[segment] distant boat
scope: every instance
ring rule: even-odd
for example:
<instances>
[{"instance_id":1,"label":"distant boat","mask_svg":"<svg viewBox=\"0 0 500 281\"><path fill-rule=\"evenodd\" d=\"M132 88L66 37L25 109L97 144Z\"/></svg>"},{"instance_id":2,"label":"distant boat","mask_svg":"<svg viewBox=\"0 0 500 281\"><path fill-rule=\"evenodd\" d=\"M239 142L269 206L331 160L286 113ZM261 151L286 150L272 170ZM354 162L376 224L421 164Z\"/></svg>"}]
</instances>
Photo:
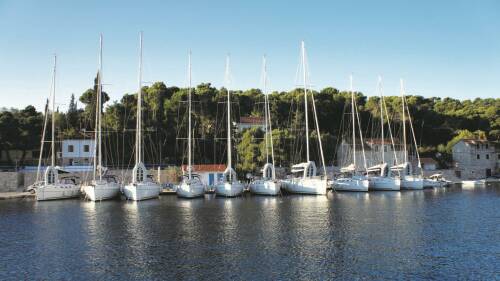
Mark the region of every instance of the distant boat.
<instances>
[{"instance_id":1,"label":"distant boat","mask_svg":"<svg viewBox=\"0 0 500 281\"><path fill-rule=\"evenodd\" d=\"M71 198L80 196L80 187L77 183L77 178L69 173L56 166L55 149L55 107L56 85L56 76L57 56L54 54L54 61L52 82L51 105L52 116L51 125L52 125L51 132L51 165L46 168L43 177L43 182L40 178L40 173L45 137L46 125L48 111L47 111L41 143L41 148L37 173L37 181L34 185L37 201Z\"/></svg>"},{"instance_id":2,"label":"distant boat","mask_svg":"<svg viewBox=\"0 0 500 281\"><path fill-rule=\"evenodd\" d=\"M191 52L189 52L188 61L188 79L189 83L188 90L188 164L181 183L177 186L176 190L177 196L187 198L203 197L205 192L205 188L198 174L193 173L192 158L192 101L192 90L191 59Z\"/></svg>"},{"instance_id":3,"label":"distant boat","mask_svg":"<svg viewBox=\"0 0 500 281\"><path fill-rule=\"evenodd\" d=\"M264 139L265 145L266 163L262 169L262 178L254 180L250 184L250 192L255 194L266 195L276 195L280 193L281 186L281 182L276 179L274 155L272 131L271 118L269 105L269 101L267 89L267 70L266 59L264 56L263 61L263 74L264 90L263 88L264 100L265 132ZM271 162L269 162L269 155L271 155ZM270 149L271 153L268 153Z\"/></svg>"},{"instance_id":4,"label":"distant boat","mask_svg":"<svg viewBox=\"0 0 500 281\"><path fill-rule=\"evenodd\" d=\"M99 62L99 67L97 81L96 106L96 123L94 153L93 177L92 181L86 184L82 187L85 197L92 201L97 201L109 199L119 196L120 186L115 177L107 174L107 169L102 164L102 85L102 34L100 37Z\"/></svg>"},{"instance_id":5,"label":"distant boat","mask_svg":"<svg viewBox=\"0 0 500 281\"><path fill-rule=\"evenodd\" d=\"M381 142L382 148L380 149L381 153L381 163L367 168L367 172L369 176L369 190L382 190L391 191L400 190L401 181L399 177L394 175L393 174L385 160L385 148L384 121L384 116L388 119L389 127L388 125L392 149L394 154L394 158L397 162L397 158L395 146L389 119L382 89L382 79L383 78L379 77L378 82L378 89L380 97L380 110L381 132Z\"/></svg>"},{"instance_id":6,"label":"distant boat","mask_svg":"<svg viewBox=\"0 0 500 281\"><path fill-rule=\"evenodd\" d=\"M231 102L230 95L231 97L230 88L230 59L228 54L226 61L226 67L225 74L226 78L227 104L227 167L223 174L223 179L217 184L215 188L215 192L217 196L230 197L234 197L242 195L244 188L243 184L237 179L237 175L235 171L232 167L232 146L231 141L232 137L231 132Z\"/></svg>"},{"instance_id":7,"label":"distant boat","mask_svg":"<svg viewBox=\"0 0 500 281\"><path fill-rule=\"evenodd\" d=\"M357 108L356 101L354 96L353 83L353 79L351 74L350 79L351 105L352 135L352 151L353 159L351 164L345 167L342 167L341 170L342 176L334 180L333 185L333 189L337 191L368 191L369 187L369 180L365 175L358 172L356 160L356 124L358 124L360 139L360 145L361 145L364 163L364 171L367 169L363 138Z\"/></svg>"},{"instance_id":8,"label":"distant boat","mask_svg":"<svg viewBox=\"0 0 500 281\"><path fill-rule=\"evenodd\" d=\"M429 178L424 178L423 181L424 188L437 188L446 187L452 184L452 182L445 179L444 178L442 174L438 173L439 174L434 174L428 177Z\"/></svg>"},{"instance_id":9,"label":"distant boat","mask_svg":"<svg viewBox=\"0 0 500 281\"><path fill-rule=\"evenodd\" d=\"M406 103L404 84L403 80L400 81L401 89L402 111L403 139L404 150L404 159L403 163L392 167L391 168L392 171L396 171L400 173L401 181L401 189L415 190L419 190L423 189L424 181L423 181L421 164L416 140L411 118ZM413 144L414 142L417 157L418 167L420 171L420 175L415 175L413 172L412 162L411 164L408 160L408 154L406 132L406 121L405 117L407 111L408 114L409 122L413 138Z\"/></svg>"},{"instance_id":10,"label":"distant boat","mask_svg":"<svg viewBox=\"0 0 500 281\"><path fill-rule=\"evenodd\" d=\"M301 47L301 60L303 81L304 99L305 123L306 152L307 154L305 162L293 165L291 171L293 177L282 181L284 185L285 190L290 193L324 195L327 193L327 181L322 147L321 142L321 136L319 130L318 120L317 119L314 98L311 92L311 96L314 113L314 117L319 144L321 161L322 161L324 175L317 175L317 168L315 162L310 160L308 110L308 98L309 93L307 77L305 46L304 42L302 40Z\"/></svg>"},{"instance_id":11,"label":"distant boat","mask_svg":"<svg viewBox=\"0 0 500 281\"><path fill-rule=\"evenodd\" d=\"M463 189L466 189L478 187L485 187L487 182L485 179L480 179L478 180L463 180L460 182Z\"/></svg>"},{"instance_id":12,"label":"distant boat","mask_svg":"<svg viewBox=\"0 0 500 281\"><path fill-rule=\"evenodd\" d=\"M153 180L152 176L150 176L143 162L142 151L143 148L142 143L142 73L142 65L143 37L141 31L140 35L139 68L139 83L137 101L136 131L135 154L135 164L132 173L132 182L123 187L123 192L127 199L137 201L155 198L158 198L161 190L160 185Z\"/></svg>"}]
</instances>

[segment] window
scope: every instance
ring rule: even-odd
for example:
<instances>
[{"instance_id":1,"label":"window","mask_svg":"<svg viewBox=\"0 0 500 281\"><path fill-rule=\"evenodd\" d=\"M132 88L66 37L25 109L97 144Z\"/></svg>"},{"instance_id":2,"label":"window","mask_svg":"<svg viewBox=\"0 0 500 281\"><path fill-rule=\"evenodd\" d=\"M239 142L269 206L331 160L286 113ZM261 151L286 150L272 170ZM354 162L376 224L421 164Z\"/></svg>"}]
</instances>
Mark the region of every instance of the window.
<instances>
[{"instance_id":1,"label":"window","mask_svg":"<svg viewBox=\"0 0 500 281\"><path fill-rule=\"evenodd\" d=\"M489 154L486 154L486 159L489 159Z\"/></svg>"},{"instance_id":2,"label":"window","mask_svg":"<svg viewBox=\"0 0 500 281\"><path fill-rule=\"evenodd\" d=\"M136 171L136 179L138 182L142 182L144 179L144 172L142 168L143 167L138 167ZM89 146L87 145L86 145L87 147Z\"/></svg>"},{"instance_id":3,"label":"window","mask_svg":"<svg viewBox=\"0 0 500 281\"><path fill-rule=\"evenodd\" d=\"M40 154L40 151L32 151L31 155L32 153L32 158L38 158Z\"/></svg>"},{"instance_id":4,"label":"window","mask_svg":"<svg viewBox=\"0 0 500 281\"><path fill-rule=\"evenodd\" d=\"M489 145L488 147L488 143L487 145L486 143L485 148L488 149Z\"/></svg>"},{"instance_id":5,"label":"window","mask_svg":"<svg viewBox=\"0 0 500 281\"><path fill-rule=\"evenodd\" d=\"M480 154L477 154L477 159L480 159Z\"/></svg>"},{"instance_id":6,"label":"window","mask_svg":"<svg viewBox=\"0 0 500 281\"><path fill-rule=\"evenodd\" d=\"M477 149L480 149L480 144L478 144L476 145Z\"/></svg>"},{"instance_id":7,"label":"window","mask_svg":"<svg viewBox=\"0 0 500 281\"><path fill-rule=\"evenodd\" d=\"M89 152L90 151L89 146L90 145L84 145L84 152Z\"/></svg>"},{"instance_id":8,"label":"window","mask_svg":"<svg viewBox=\"0 0 500 281\"><path fill-rule=\"evenodd\" d=\"M74 152L74 146L72 145L68 145L68 152Z\"/></svg>"},{"instance_id":9,"label":"window","mask_svg":"<svg viewBox=\"0 0 500 281\"><path fill-rule=\"evenodd\" d=\"M384 145L384 152L387 152L387 146Z\"/></svg>"}]
</instances>

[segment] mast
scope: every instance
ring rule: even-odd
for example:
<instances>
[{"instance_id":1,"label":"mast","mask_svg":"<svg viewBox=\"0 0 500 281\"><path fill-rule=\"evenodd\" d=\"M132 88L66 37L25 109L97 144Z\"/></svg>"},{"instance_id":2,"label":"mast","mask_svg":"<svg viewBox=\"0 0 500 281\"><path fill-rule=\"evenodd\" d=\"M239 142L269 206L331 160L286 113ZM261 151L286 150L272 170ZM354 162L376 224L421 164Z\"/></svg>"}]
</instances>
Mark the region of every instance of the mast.
<instances>
[{"instance_id":1,"label":"mast","mask_svg":"<svg viewBox=\"0 0 500 281\"><path fill-rule=\"evenodd\" d=\"M267 105L268 107L267 94L267 78L266 61L266 57L264 54L263 59L263 85L264 102L265 132L265 145L266 163L269 163L269 155L268 128L268 110Z\"/></svg>"},{"instance_id":2,"label":"mast","mask_svg":"<svg viewBox=\"0 0 500 281\"><path fill-rule=\"evenodd\" d=\"M57 57L54 53L54 60L53 75L53 79L52 83L53 87L52 92L52 118L51 123L52 121L51 128L52 126L51 137L51 166L54 167L55 165L55 105L56 85L56 73Z\"/></svg>"},{"instance_id":3,"label":"mast","mask_svg":"<svg viewBox=\"0 0 500 281\"><path fill-rule=\"evenodd\" d=\"M383 109L383 101L382 82L382 78L380 75L378 78L378 87L380 98L380 109L381 129L381 135L382 145L381 154L382 164L385 163L385 152L384 133L384 128Z\"/></svg>"},{"instance_id":4,"label":"mast","mask_svg":"<svg viewBox=\"0 0 500 281\"><path fill-rule=\"evenodd\" d=\"M418 145L416 139L415 132L413 127L412 120L407 103L406 105L406 109L408 116L410 127L412 134L412 138L415 145L416 154L418 163L419 171L420 169L420 174L423 175L421 167L421 163L419 154L418 149ZM404 87L403 90L405 93Z\"/></svg>"},{"instance_id":5,"label":"mast","mask_svg":"<svg viewBox=\"0 0 500 281\"><path fill-rule=\"evenodd\" d=\"M143 46L143 34L141 30L140 34L140 38L139 61L138 85L137 107L136 134L136 165L142 162L142 131L141 133L142 126L141 121L142 123L142 108L141 110L142 104L142 70L143 64L142 60Z\"/></svg>"},{"instance_id":6,"label":"mast","mask_svg":"<svg viewBox=\"0 0 500 281\"><path fill-rule=\"evenodd\" d=\"M302 64L303 78L304 99L305 118L306 136L306 144L307 162L311 161L310 160L309 141L309 131L308 116L307 95L307 89L306 72L305 51L305 44L303 40L301 43Z\"/></svg>"},{"instance_id":7,"label":"mast","mask_svg":"<svg viewBox=\"0 0 500 281\"><path fill-rule=\"evenodd\" d=\"M362 130L361 123L357 106L357 103L354 103L357 122L359 132L361 148L362 150L363 162L365 171L367 171L367 163L366 156L364 148L364 142Z\"/></svg>"},{"instance_id":8,"label":"mast","mask_svg":"<svg viewBox=\"0 0 500 281\"><path fill-rule=\"evenodd\" d=\"M394 159L396 162L396 166L400 165L399 164L396 152L396 146L394 142L394 138L392 132L389 115L388 114L387 106L386 105L385 100L386 99L382 100L385 111L384 111L386 118L388 121L388 129L392 147Z\"/></svg>"},{"instance_id":9,"label":"mast","mask_svg":"<svg viewBox=\"0 0 500 281\"><path fill-rule=\"evenodd\" d=\"M99 170L99 180L102 180L102 103L102 51L103 37L101 33L100 38L100 47L99 58L98 91L97 99L98 109L98 144L98 163L97 167Z\"/></svg>"},{"instance_id":10,"label":"mast","mask_svg":"<svg viewBox=\"0 0 500 281\"><path fill-rule=\"evenodd\" d=\"M271 152L271 159L273 167L275 167L275 161L273 144L272 129L271 117L270 112L269 100L268 93L266 93L267 106L268 124L269 136ZM276 177L275 172L275 168L273 168L272 173L272 178L275 179Z\"/></svg>"},{"instance_id":11,"label":"mast","mask_svg":"<svg viewBox=\"0 0 500 281\"><path fill-rule=\"evenodd\" d=\"M265 105L266 127L266 137L269 138L269 142L271 151L271 161L274 168L275 165L274 154L273 144L272 131L272 127L270 110L268 93L267 86L268 77L267 76L267 63L266 56L263 57L264 91ZM267 164L269 162L268 155L267 138L266 140L266 160ZM273 167L272 171L272 179L275 179L275 170Z\"/></svg>"},{"instance_id":12,"label":"mast","mask_svg":"<svg viewBox=\"0 0 500 281\"><path fill-rule=\"evenodd\" d=\"M227 162L229 174L229 182L232 182L232 166L231 135L231 111L230 88L229 90L230 84L230 58L229 53L226 58L225 77L226 82L227 98Z\"/></svg>"},{"instance_id":13,"label":"mast","mask_svg":"<svg viewBox=\"0 0 500 281\"><path fill-rule=\"evenodd\" d=\"M355 98L354 100L353 83L353 78L351 73L350 77L350 81L351 101L351 105L352 125L352 143L353 153L353 157L354 173L356 170L356 149L355 130L355 108L354 104Z\"/></svg>"},{"instance_id":14,"label":"mast","mask_svg":"<svg viewBox=\"0 0 500 281\"><path fill-rule=\"evenodd\" d=\"M402 113L403 131L403 136L404 154L404 163L407 163L407 152L406 133L406 129L405 110L405 105L404 88L404 84L403 79L400 79L400 87L402 102Z\"/></svg>"},{"instance_id":15,"label":"mast","mask_svg":"<svg viewBox=\"0 0 500 281\"><path fill-rule=\"evenodd\" d=\"M192 120L191 111L192 113L191 97L192 80L191 59L191 51L189 51L188 60L188 92L188 111L189 109L188 116L188 168L188 177L191 181L192 175L192 153L192 137L191 133L192 127L191 129L192 123L191 125Z\"/></svg>"},{"instance_id":16,"label":"mast","mask_svg":"<svg viewBox=\"0 0 500 281\"><path fill-rule=\"evenodd\" d=\"M93 180L96 181L96 174L99 167L102 167L102 152L101 154L102 146L102 138L101 125L102 125L101 121L102 107L101 109L102 101L102 48L103 38L101 33L100 35L99 56L98 63L99 67L98 69L97 82L96 105L96 122L94 150L94 163ZM99 172L99 180L102 180L102 174L103 173Z\"/></svg>"},{"instance_id":17,"label":"mast","mask_svg":"<svg viewBox=\"0 0 500 281\"><path fill-rule=\"evenodd\" d=\"M48 103L48 99L45 106L44 115L44 122L40 147L40 152L39 156L37 170L36 179L37 183L40 179L40 173L42 161L43 151L44 147L46 130L48 121L48 112L49 108ZM50 89L50 92L52 92L52 89Z\"/></svg>"}]
</instances>

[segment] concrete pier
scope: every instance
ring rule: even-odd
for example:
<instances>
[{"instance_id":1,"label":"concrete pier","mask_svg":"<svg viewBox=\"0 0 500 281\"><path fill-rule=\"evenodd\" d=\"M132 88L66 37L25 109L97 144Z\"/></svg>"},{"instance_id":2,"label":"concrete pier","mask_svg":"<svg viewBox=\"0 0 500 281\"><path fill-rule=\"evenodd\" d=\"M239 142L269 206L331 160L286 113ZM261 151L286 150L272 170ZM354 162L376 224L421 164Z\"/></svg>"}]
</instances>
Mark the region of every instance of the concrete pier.
<instances>
[{"instance_id":1,"label":"concrete pier","mask_svg":"<svg viewBox=\"0 0 500 281\"><path fill-rule=\"evenodd\" d=\"M0 200L13 199L32 198L36 197L35 196L35 194L30 192L0 192Z\"/></svg>"}]
</instances>

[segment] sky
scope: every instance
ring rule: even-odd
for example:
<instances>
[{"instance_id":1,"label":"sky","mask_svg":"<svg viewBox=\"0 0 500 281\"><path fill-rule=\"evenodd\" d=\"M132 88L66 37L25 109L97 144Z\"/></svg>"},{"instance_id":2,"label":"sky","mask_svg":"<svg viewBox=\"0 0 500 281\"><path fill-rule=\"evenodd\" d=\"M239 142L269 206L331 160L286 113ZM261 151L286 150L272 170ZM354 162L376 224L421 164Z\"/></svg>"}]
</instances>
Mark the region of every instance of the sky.
<instances>
[{"instance_id":1,"label":"sky","mask_svg":"<svg viewBox=\"0 0 500 281\"><path fill-rule=\"evenodd\" d=\"M262 55L266 55L268 64L269 86L270 90L289 90L295 87L301 40L305 40L308 56L311 82L315 91L330 86L344 90L349 88L349 74L354 75L354 88L369 96L376 94L377 76L382 75L385 95L399 94L399 79L404 78L408 94L464 99L500 97L500 0L467 1L457 0L412 0L288 1L275 0L189 1L114 1L0 0L0 107L21 108L31 104L41 109L49 93L53 55L58 54L57 101L60 107L66 108L72 93L78 96L91 86L97 70L99 34L103 33L103 84L112 100L119 100L124 93L133 93L137 90L138 52L138 33L144 31L144 82L164 81L169 86L185 86L187 79L187 53L192 50L193 84L208 82L219 88L224 84L225 55L230 52L233 89L260 88Z\"/></svg>"}]
</instances>

